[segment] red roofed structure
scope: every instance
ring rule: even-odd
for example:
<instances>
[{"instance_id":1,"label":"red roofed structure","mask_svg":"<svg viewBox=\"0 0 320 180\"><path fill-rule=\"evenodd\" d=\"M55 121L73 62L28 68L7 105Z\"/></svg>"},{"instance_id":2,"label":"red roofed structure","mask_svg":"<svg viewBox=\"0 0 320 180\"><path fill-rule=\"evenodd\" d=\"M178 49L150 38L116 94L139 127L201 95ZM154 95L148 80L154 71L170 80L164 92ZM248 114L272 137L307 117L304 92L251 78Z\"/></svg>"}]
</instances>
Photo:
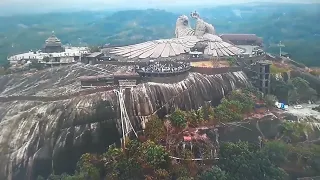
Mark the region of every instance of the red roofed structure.
<instances>
[{"instance_id":1,"label":"red roofed structure","mask_svg":"<svg viewBox=\"0 0 320 180\"><path fill-rule=\"evenodd\" d=\"M190 136L184 136L183 138L185 142L189 142L192 141L192 137Z\"/></svg>"},{"instance_id":2,"label":"red roofed structure","mask_svg":"<svg viewBox=\"0 0 320 180\"><path fill-rule=\"evenodd\" d=\"M220 37L225 41L233 43L235 45L251 45L262 46L263 44L263 39L255 34L221 34Z\"/></svg>"}]
</instances>

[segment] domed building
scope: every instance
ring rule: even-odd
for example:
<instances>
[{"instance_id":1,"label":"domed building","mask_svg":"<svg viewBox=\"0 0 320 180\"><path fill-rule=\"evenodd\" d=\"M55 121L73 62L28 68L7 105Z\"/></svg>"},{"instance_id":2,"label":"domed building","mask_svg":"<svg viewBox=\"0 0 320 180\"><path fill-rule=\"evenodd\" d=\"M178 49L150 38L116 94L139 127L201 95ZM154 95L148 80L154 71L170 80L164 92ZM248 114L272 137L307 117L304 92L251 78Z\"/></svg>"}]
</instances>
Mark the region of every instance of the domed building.
<instances>
[{"instance_id":1,"label":"domed building","mask_svg":"<svg viewBox=\"0 0 320 180\"><path fill-rule=\"evenodd\" d=\"M43 46L42 52L47 53L56 53L65 52L65 50L62 46L62 44L60 40L61 39L59 39L55 36L54 31L53 31L51 36L45 41L44 48Z\"/></svg>"}]
</instances>

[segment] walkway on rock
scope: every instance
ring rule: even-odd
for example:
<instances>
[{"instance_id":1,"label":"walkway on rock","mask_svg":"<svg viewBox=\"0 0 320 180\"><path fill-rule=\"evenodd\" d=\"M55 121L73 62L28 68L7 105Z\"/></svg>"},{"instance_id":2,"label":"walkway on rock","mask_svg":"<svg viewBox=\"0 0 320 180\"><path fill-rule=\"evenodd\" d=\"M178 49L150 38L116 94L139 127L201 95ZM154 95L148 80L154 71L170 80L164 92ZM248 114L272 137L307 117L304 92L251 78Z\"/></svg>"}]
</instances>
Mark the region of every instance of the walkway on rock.
<instances>
[{"instance_id":1,"label":"walkway on rock","mask_svg":"<svg viewBox=\"0 0 320 180\"><path fill-rule=\"evenodd\" d=\"M20 101L41 101L46 102L53 101L57 101L70 99L79 96L83 96L100 92L109 91L114 89L118 87L116 86L104 86L106 87L102 87L91 89L81 90L81 91L70 94L61 95L53 96L31 96L33 95L27 96L20 95L16 96L0 96L0 102Z\"/></svg>"}]
</instances>

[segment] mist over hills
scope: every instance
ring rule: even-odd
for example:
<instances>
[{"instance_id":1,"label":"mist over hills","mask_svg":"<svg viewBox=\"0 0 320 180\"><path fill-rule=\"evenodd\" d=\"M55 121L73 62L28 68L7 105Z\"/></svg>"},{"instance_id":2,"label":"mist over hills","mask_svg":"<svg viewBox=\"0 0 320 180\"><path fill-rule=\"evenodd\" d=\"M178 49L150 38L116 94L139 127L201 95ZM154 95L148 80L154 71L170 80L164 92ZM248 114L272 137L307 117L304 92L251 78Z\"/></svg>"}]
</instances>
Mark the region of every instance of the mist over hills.
<instances>
[{"instance_id":1,"label":"mist over hills","mask_svg":"<svg viewBox=\"0 0 320 180\"><path fill-rule=\"evenodd\" d=\"M143 10L127 10L114 12L110 11L91 11L50 13L38 15L18 15L7 17L0 17L0 37L0 61L5 62L6 57L10 54L41 48L46 38L54 31L64 44L81 45L85 44L94 45L102 45L109 42L113 45L122 45L135 43L162 38L170 38L174 36L174 30L176 18L183 13L187 15L195 9L189 9L181 8L171 12L162 10L151 9ZM218 33L254 33L264 38L265 46L266 50L276 53L278 52L277 43L281 40L286 46L283 50L291 54L295 60L302 62L310 66L320 66L319 56L320 48L320 26L319 22L320 12L320 4L267 4L263 3L261 4L254 4L232 5L209 8L198 9L198 11L203 18L214 25Z\"/></svg>"},{"instance_id":2,"label":"mist over hills","mask_svg":"<svg viewBox=\"0 0 320 180\"><path fill-rule=\"evenodd\" d=\"M103 0L93 0L89 1L85 0L67 0L69 1L59 0L52 1L46 0L0 0L0 16L9 16L19 14L32 14L37 13L60 12L74 12L86 10L94 11L101 10L116 11L121 10L136 9L157 8L172 11L183 9L188 9L193 8L198 9L202 8L219 6L223 5L246 4L250 3L250 5L269 3L277 4L281 3L300 4L311 4L320 3L318 0L303 0L305 1L297 0L236 0L220 1L204 0L200 1L188 0L175 0L174 3L169 0L135 0L133 4L130 0L107 1Z\"/></svg>"}]
</instances>

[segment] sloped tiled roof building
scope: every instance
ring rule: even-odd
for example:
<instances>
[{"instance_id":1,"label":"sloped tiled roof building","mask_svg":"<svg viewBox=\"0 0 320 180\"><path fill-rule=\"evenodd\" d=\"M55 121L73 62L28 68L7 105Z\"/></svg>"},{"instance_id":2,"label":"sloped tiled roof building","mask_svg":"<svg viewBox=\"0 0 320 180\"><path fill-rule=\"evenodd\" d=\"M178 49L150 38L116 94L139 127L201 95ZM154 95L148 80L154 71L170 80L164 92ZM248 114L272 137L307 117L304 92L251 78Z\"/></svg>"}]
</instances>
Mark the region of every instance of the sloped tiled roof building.
<instances>
[{"instance_id":1,"label":"sloped tiled roof building","mask_svg":"<svg viewBox=\"0 0 320 180\"><path fill-rule=\"evenodd\" d=\"M263 39L255 34L222 34L219 36L223 39L222 40L233 43L235 45L249 45L262 46L263 44Z\"/></svg>"}]
</instances>

